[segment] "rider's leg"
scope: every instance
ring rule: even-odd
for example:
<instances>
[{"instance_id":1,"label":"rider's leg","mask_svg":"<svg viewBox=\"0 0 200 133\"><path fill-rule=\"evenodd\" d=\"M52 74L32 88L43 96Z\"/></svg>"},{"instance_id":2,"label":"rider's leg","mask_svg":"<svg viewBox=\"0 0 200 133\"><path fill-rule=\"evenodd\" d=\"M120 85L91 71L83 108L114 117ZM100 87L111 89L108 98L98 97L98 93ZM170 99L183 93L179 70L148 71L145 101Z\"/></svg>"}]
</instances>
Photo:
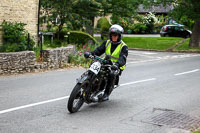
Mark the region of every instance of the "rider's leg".
<instances>
[{"instance_id":1,"label":"rider's leg","mask_svg":"<svg viewBox=\"0 0 200 133\"><path fill-rule=\"evenodd\" d=\"M118 86L119 82L119 76L121 76L122 72L122 71L121 69L118 75L116 75L116 77L114 85Z\"/></svg>"},{"instance_id":2,"label":"rider's leg","mask_svg":"<svg viewBox=\"0 0 200 133\"><path fill-rule=\"evenodd\" d=\"M107 84L104 95L102 99L104 101L108 100L109 98L109 96L113 90L116 78L118 75L113 74L115 73L110 73L109 75Z\"/></svg>"}]
</instances>

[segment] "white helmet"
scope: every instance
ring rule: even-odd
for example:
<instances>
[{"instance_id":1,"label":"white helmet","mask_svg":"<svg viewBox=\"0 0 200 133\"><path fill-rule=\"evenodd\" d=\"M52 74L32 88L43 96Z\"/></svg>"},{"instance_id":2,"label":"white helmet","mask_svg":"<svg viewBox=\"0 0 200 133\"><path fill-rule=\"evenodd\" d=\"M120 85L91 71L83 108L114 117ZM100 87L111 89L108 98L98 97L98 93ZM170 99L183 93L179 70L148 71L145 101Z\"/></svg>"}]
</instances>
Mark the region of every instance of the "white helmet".
<instances>
[{"instance_id":1,"label":"white helmet","mask_svg":"<svg viewBox=\"0 0 200 133\"><path fill-rule=\"evenodd\" d=\"M115 24L111 26L109 30L110 39L112 42L112 37L111 36L112 34L119 35L118 42L121 42L122 34L124 31L124 30L120 25L116 24Z\"/></svg>"}]
</instances>

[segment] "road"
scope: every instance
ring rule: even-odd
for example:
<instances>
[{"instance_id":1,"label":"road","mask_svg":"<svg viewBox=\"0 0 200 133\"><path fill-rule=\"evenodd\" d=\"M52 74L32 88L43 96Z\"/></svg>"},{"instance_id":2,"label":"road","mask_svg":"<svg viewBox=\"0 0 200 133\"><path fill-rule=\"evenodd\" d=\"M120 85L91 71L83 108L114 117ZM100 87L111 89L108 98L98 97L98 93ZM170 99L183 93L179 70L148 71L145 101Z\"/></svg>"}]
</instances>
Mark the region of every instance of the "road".
<instances>
[{"instance_id":1,"label":"road","mask_svg":"<svg viewBox=\"0 0 200 133\"><path fill-rule=\"evenodd\" d=\"M76 80L86 69L75 68L39 73L11 76L0 76L0 133L80 133L84 132L91 133L175 133L189 133L190 130L200 126L200 83L200 54L174 53L163 52L130 51L128 57L127 66L122 75L120 81L120 86L113 91L109 101L101 103L88 105L84 104L80 111L74 114L70 114L66 107L68 98ZM184 124L187 120L188 125Z\"/></svg>"}]
</instances>

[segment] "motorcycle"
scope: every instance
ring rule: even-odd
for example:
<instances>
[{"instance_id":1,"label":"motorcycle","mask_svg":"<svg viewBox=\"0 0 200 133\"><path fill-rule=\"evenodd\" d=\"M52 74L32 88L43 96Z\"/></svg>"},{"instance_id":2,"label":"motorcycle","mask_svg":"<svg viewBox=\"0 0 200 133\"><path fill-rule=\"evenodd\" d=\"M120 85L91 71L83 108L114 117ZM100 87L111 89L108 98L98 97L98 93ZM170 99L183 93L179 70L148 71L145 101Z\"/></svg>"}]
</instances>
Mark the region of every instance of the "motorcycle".
<instances>
[{"instance_id":1,"label":"motorcycle","mask_svg":"<svg viewBox=\"0 0 200 133\"><path fill-rule=\"evenodd\" d=\"M103 98L104 92L108 83L108 77L111 72L117 75L120 71L119 69L115 70L113 70L111 69L112 63L109 59L111 58L108 55L103 59L100 57L94 55L94 56L87 52L85 54L86 59L87 58L93 59L88 70L81 75L80 78L77 79L77 82L75 86L72 91L68 100L68 109L70 113L74 113L78 111L84 103L87 103L88 104L97 102L98 101L94 101L94 98L98 98L99 100L98 102L102 102L101 101L102 96ZM114 84L113 87L111 88L114 88Z\"/></svg>"}]
</instances>

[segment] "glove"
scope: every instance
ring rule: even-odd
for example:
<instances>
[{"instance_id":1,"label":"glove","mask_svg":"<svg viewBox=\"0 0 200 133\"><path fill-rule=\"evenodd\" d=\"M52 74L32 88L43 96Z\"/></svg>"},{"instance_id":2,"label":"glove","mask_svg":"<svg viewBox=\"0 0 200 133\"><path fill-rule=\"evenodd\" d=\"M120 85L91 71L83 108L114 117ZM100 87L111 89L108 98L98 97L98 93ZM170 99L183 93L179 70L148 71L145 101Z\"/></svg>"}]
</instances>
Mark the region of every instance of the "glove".
<instances>
[{"instance_id":1,"label":"glove","mask_svg":"<svg viewBox=\"0 0 200 133\"><path fill-rule=\"evenodd\" d=\"M113 70L117 70L119 68L117 64L116 66L115 64L111 66L112 71Z\"/></svg>"},{"instance_id":2,"label":"glove","mask_svg":"<svg viewBox=\"0 0 200 133\"><path fill-rule=\"evenodd\" d=\"M90 52L85 52L84 56L85 58L89 58L91 54Z\"/></svg>"}]
</instances>

